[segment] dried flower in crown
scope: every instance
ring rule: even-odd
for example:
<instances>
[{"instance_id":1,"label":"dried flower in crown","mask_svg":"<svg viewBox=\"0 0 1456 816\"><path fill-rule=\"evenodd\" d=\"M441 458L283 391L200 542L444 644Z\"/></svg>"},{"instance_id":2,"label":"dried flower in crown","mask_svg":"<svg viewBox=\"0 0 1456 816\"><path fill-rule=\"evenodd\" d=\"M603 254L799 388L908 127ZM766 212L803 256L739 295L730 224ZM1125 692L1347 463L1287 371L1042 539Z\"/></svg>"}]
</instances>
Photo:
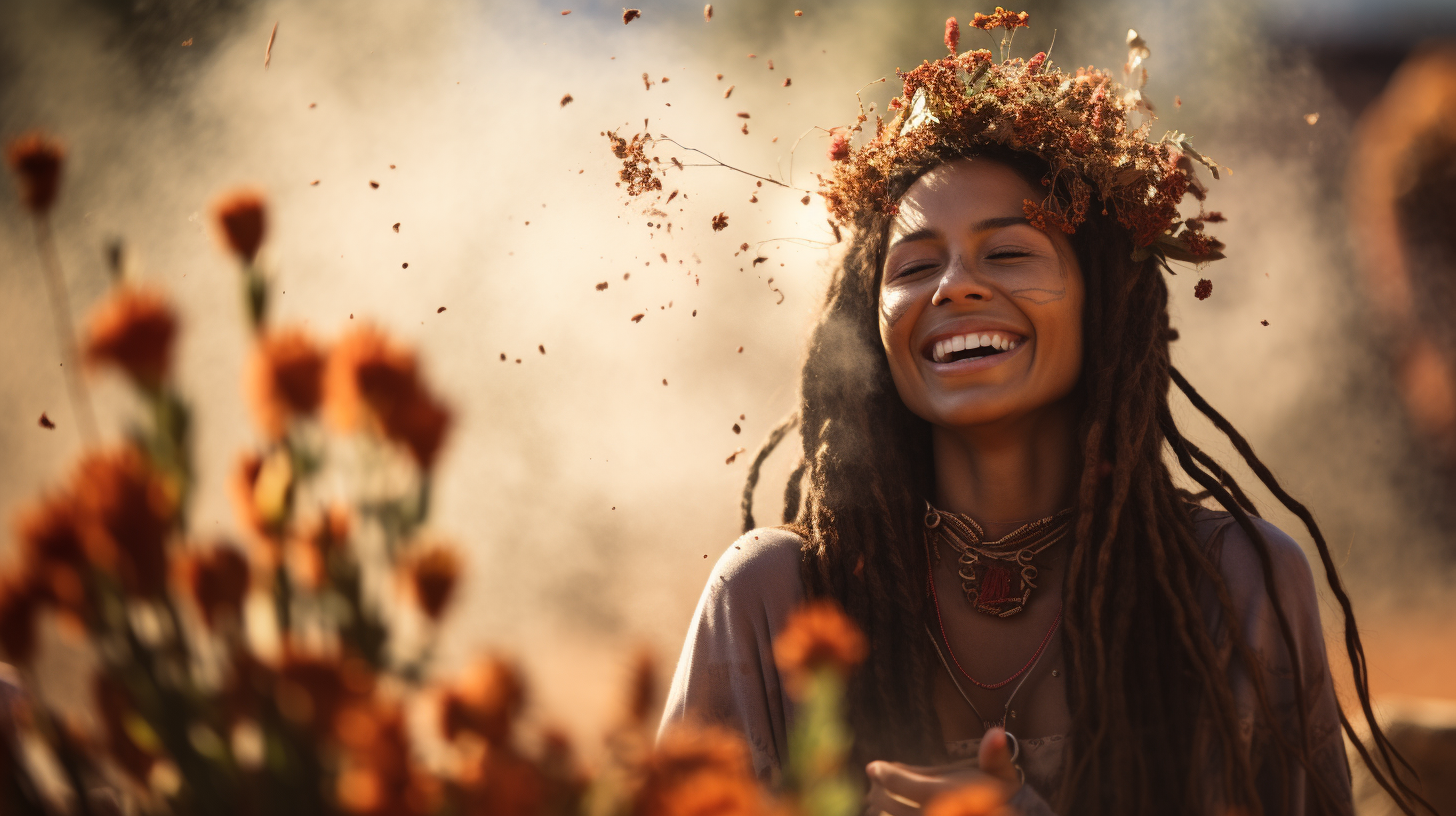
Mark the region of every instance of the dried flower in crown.
<instances>
[{"instance_id":1,"label":"dried flower in crown","mask_svg":"<svg viewBox=\"0 0 1456 816\"><path fill-rule=\"evenodd\" d=\"M84 354L89 363L117 365L140 386L154 390L159 387L169 371L174 338L177 330L177 320L170 306L162 296L124 284L118 287L92 314L85 343Z\"/></svg>"},{"instance_id":2,"label":"dried flower in crown","mask_svg":"<svg viewBox=\"0 0 1456 816\"><path fill-rule=\"evenodd\" d=\"M258 423L270 438L281 438L290 419L313 414L319 408L322 392L322 378L325 359L322 351L301 329L288 329L267 333L255 347L246 374L246 387Z\"/></svg>"},{"instance_id":3,"label":"dried flower in crown","mask_svg":"<svg viewBox=\"0 0 1456 816\"><path fill-rule=\"evenodd\" d=\"M1026 216L1037 228L1074 232L1094 206L1106 211L1133 235L1137 260L1152 256L1198 263L1221 258L1223 245L1203 232L1206 215L1183 220L1177 208L1187 194L1202 202L1206 193L1193 168L1201 163L1218 179L1219 166L1193 148L1186 135L1174 132L1155 142L1148 139L1149 124L1129 126L1129 114L1152 109L1141 94L1147 45L1133 31L1129 40L1129 65L1136 79L1130 91L1117 86L1109 75L1089 67L1068 74L1052 66L1043 52L1024 62L1018 58L996 61L988 50L974 50L948 56L899 74L903 82L902 96L891 101L889 108L898 112L893 120L879 123L872 138L858 149L832 141L833 174L822 181L821 191L835 220L850 225L867 215L897 211L890 186L899 175L993 146L1036 155L1049 166L1044 200L1024 202ZM977 14L970 25L986 30L1026 28L1029 15L998 9L992 15Z\"/></svg>"},{"instance_id":4,"label":"dried flower in crown","mask_svg":"<svg viewBox=\"0 0 1456 816\"><path fill-rule=\"evenodd\" d=\"M36 215L43 215L51 209L57 195L64 156L64 152L59 144L40 133L30 133L17 138L10 143L7 150L7 162L17 177L23 205Z\"/></svg>"},{"instance_id":5,"label":"dried flower in crown","mask_svg":"<svg viewBox=\"0 0 1456 816\"><path fill-rule=\"evenodd\" d=\"M266 232L266 220L264 198L258 191L241 189L222 195L213 205L214 216L222 238L229 248L242 260L250 264L254 262Z\"/></svg>"},{"instance_id":6,"label":"dried flower in crown","mask_svg":"<svg viewBox=\"0 0 1456 816\"><path fill-rule=\"evenodd\" d=\"M791 688L802 688L809 675L826 667L846 677L867 655L867 642L860 630L832 601L813 601L805 604L791 614L774 643L774 657L779 670L786 675Z\"/></svg>"}]
</instances>

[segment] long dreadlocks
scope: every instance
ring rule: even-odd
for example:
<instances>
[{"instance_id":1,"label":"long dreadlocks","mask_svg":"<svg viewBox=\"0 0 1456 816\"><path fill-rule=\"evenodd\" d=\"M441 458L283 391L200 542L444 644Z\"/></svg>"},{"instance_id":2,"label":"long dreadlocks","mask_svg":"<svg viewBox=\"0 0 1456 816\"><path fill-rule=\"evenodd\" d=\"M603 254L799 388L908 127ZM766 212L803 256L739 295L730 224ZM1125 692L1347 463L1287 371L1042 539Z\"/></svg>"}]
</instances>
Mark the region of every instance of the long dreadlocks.
<instances>
[{"instance_id":1,"label":"long dreadlocks","mask_svg":"<svg viewBox=\"0 0 1456 816\"><path fill-rule=\"evenodd\" d=\"M1322 534L1309 512L1286 493L1243 438L1170 364L1168 294L1157 260L1132 261L1132 238L1112 218L1093 215L1071 238L1086 284L1083 371L1077 388L1083 467L1077 494L1075 531L1065 580L1062 643L1068 662L1072 737L1062 784L1062 812L1081 814L1201 812L1214 796L1256 814L1263 810L1255 788L1257 769L1241 746L1239 715L1225 662L1194 589L1211 586L1227 622L1239 619L1217 565L1193 532L1191 495L1175 486L1163 450L1233 518L1257 553L1292 666L1298 728L1279 728L1264 670L1237 627L1227 627L1233 653L1253 682L1261 718L1272 726L1273 762L1314 768L1306 721L1310 711L1293 634L1278 597L1270 545L1253 521L1254 506L1230 474L1180 432L1168 406L1173 383L1226 436L1265 486L1303 521L1314 540L1332 592L1342 607L1355 690L1385 771L1370 758L1341 711L1341 722L1374 774L1407 814L1419 799L1391 769L1400 759L1373 718L1363 652L1351 607ZM843 263L829 284L824 311L810 339L802 371L800 410L775 429L751 467L743 501L745 530L753 527L752 496L762 462L797 423L804 451L786 489L784 520L804 537L801 575L807 595L834 598L865 631L872 649L849 689L856 758L928 763L943 757L927 684L934 662L919 631L926 614L923 512L934 486L929 424L909 412L896 392L878 331L878 298L890 217L873 212L860 217ZM1026 154L997 149L976 154L1008 165L1035 186L1047 168ZM935 164L962 157L948 149L925 164L907 169L887 185L894 201ZM1327 781L1311 773L1314 810L1331 813L1339 806ZM1208 767L1220 769L1222 791L1208 790Z\"/></svg>"}]
</instances>

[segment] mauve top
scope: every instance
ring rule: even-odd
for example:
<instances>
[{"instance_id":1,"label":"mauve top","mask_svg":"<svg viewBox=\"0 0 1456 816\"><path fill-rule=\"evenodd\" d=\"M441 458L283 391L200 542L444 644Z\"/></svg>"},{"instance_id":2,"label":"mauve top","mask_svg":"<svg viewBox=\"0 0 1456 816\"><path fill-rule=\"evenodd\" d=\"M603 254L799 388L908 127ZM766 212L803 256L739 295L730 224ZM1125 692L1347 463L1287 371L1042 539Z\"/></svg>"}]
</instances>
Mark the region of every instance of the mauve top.
<instances>
[{"instance_id":1,"label":"mauve top","mask_svg":"<svg viewBox=\"0 0 1456 816\"><path fill-rule=\"evenodd\" d=\"M744 535L721 555L700 598L669 692L662 728L689 718L726 725L745 735L757 774L766 781L777 781L794 715L794 705L781 683L772 653L772 641L804 596L799 574L801 538L781 528L762 528ZM1255 519L1271 549L1274 576L1293 635L1310 705L1309 732L1314 771L1339 795L1341 814L1352 813L1349 771L1338 716L1338 705L1329 671L1312 572L1300 547L1271 523ZM1293 673L1254 546L1229 513L1199 509L1194 514L1195 534L1218 562L1239 617L1237 623L1255 655L1264 663L1273 709L1291 720L1278 726L1289 729L1295 716ZM1301 816L1315 807L1308 774L1297 762L1280 777L1277 767L1260 766L1255 731L1267 734L1252 682L1239 661L1230 661L1230 678L1241 719L1246 751L1255 751L1256 782L1267 813ZM1062 735L1023 740L1020 761L1027 781L1010 802L1028 816L1055 816L1045 800L1057 794L1066 740ZM1223 616L1210 586L1201 588L1205 614L1225 655L1231 648L1219 622ZM947 744L948 755L975 759L979 739Z\"/></svg>"}]
</instances>

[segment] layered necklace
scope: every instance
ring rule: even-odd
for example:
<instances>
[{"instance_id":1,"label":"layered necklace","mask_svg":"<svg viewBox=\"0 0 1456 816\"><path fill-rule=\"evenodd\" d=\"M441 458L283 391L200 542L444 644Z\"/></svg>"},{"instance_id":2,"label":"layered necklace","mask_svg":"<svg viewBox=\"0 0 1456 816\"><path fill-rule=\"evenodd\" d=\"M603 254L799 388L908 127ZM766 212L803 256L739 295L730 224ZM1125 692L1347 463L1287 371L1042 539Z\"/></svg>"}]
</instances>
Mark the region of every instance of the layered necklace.
<instances>
[{"instance_id":1,"label":"layered necklace","mask_svg":"<svg viewBox=\"0 0 1456 816\"><path fill-rule=\"evenodd\" d=\"M1023 610L1036 586L1037 569L1034 557L1068 536L1073 510L1064 510L1052 516L1025 524L1002 538L987 542L982 528L968 516L938 511L927 502L925 521L928 574L927 590L932 600L940 630L939 639L927 624L926 630L935 650L961 697L987 729L997 725L1005 728L1012 754L1011 760L1019 772L1020 741L1009 731L1007 720L1015 697L1040 660L1060 623L1062 615L1060 610L1030 659L1014 674L998 682L983 682L970 675L955 656L946 633L934 582L934 563L939 557L938 541L944 540L957 554L957 571L965 598L977 611L1000 618L1008 617ZM1019 680L1005 702L999 720L982 717L951 666L980 689L996 690Z\"/></svg>"},{"instance_id":2,"label":"layered necklace","mask_svg":"<svg viewBox=\"0 0 1456 816\"><path fill-rule=\"evenodd\" d=\"M1009 617L1022 611L1036 586L1037 568L1035 561L1037 555L1066 537L1071 529L1072 509L1066 509L1046 518L1028 523L996 540L986 542L984 530L969 516L939 511L927 502L925 520L928 548L938 554L937 542L945 541L957 555L957 571L966 600L979 612L1001 618Z\"/></svg>"}]
</instances>

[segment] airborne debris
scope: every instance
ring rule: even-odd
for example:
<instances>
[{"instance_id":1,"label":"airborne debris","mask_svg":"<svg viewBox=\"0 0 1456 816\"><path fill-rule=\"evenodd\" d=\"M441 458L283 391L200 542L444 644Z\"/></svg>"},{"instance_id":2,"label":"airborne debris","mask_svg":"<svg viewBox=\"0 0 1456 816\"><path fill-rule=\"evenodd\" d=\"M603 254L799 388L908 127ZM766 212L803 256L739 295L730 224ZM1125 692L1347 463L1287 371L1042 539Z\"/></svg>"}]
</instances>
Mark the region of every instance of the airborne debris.
<instances>
[{"instance_id":1,"label":"airborne debris","mask_svg":"<svg viewBox=\"0 0 1456 816\"><path fill-rule=\"evenodd\" d=\"M803 14L802 10L795 10L794 12L794 16L797 17L801 17L804 15Z\"/></svg>"},{"instance_id":2,"label":"airborne debris","mask_svg":"<svg viewBox=\"0 0 1456 816\"><path fill-rule=\"evenodd\" d=\"M759 263L765 262L769 260L766 256L757 256L752 262L752 266L756 267Z\"/></svg>"},{"instance_id":3,"label":"airborne debris","mask_svg":"<svg viewBox=\"0 0 1456 816\"><path fill-rule=\"evenodd\" d=\"M650 80L650 76L647 72L643 72L641 76L645 89L650 90L650 88L654 83Z\"/></svg>"},{"instance_id":4,"label":"airborne debris","mask_svg":"<svg viewBox=\"0 0 1456 816\"><path fill-rule=\"evenodd\" d=\"M744 119L749 119L751 115L747 112L741 112L736 113L738 117Z\"/></svg>"},{"instance_id":5,"label":"airborne debris","mask_svg":"<svg viewBox=\"0 0 1456 816\"><path fill-rule=\"evenodd\" d=\"M569 10L563 10L561 13L562 17L568 15L572 13L571 10L567 9Z\"/></svg>"},{"instance_id":6,"label":"airborne debris","mask_svg":"<svg viewBox=\"0 0 1456 816\"><path fill-rule=\"evenodd\" d=\"M40 416L38 422L39 426L45 429L52 430L56 427L52 420L50 420L44 411Z\"/></svg>"},{"instance_id":7,"label":"airborne debris","mask_svg":"<svg viewBox=\"0 0 1456 816\"><path fill-rule=\"evenodd\" d=\"M728 226L728 218L724 212L720 212L718 215L713 217L711 223L712 229L715 231L720 231Z\"/></svg>"},{"instance_id":8,"label":"airborne debris","mask_svg":"<svg viewBox=\"0 0 1456 816\"><path fill-rule=\"evenodd\" d=\"M730 98L733 91L736 86L731 85L725 90L723 98Z\"/></svg>"},{"instance_id":9,"label":"airborne debris","mask_svg":"<svg viewBox=\"0 0 1456 816\"><path fill-rule=\"evenodd\" d=\"M437 310L437 314L442 313L446 310L446 306L439 306Z\"/></svg>"},{"instance_id":10,"label":"airborne debris","mask_svg":"<svg viewBox=\"0 0 1456 816\"><path fill-rule=\"evenodd\" d=\"M1303 117L1308 124L1312 126L1318 122L1320 115L1318 112L1308 114Z\"/></svg>"},{"instance_id":11,"label":"airborne debris","mask_svg":"<svg viewBox=\"0 0 1456 816\"><path fill-rule=\"evenodd\" d=\"M569 92L561 98L560 103L560 107L564 108L567 105L574 101L573 97Z\"/></svg>"},{"instance_id":12,"label":"airborne debris","mask_svg":"<svg viewBox=\"0 0 1456 816\"><path fill-rule=\"evenodd\" d=\"M391 226L395 233L399 232L401 224L397 222Z\"/></svg>"},{"instance_id":13,"label":"airborne debris","mask_svg":"<svg viewBox=\"0 0 1456 816\"><path fill-rule=\"evenodd\" d=\"M678 191L674 189L670 194L666 202L669 203L678 195ZM673 163L677 163L675 158Z\"/></svg>"},{"instance_id":14,"label":"airborne debris","mask_svg":"<svg viewBox=\"0 0 1456 816\"><path fill-rule=\"evenodd\" d=\"M624 8L623 11L622 17L624 25L625 25L638 18L642 15L640 9L630 8Z\"/></svg>"},{"instance_id":15,"label":"airborne debris","mask_svg":"<svg viewBox=\"0 0 1456 816\"><path fill-rule=\"evenodd\" d=\"M263 64L266 71L271 61L271 50L275 41L278 27L277 21L272 28L268 42L265 51L265 59Z\"/></svg>"},{"instance_id":16,"label":"airborne debris","mask_svg":"<svg viewBox=\"0 0 1456 816\"><path fill-rule=\"evenodd\" d=\"M1213 283L1207 279L1201 279L1195 286L1194 293L1195 297L1200 300L1205 300L1211 295Z\"/></svg>"},{"instance_id":17,"label":"airborne debris","mask_svg":"<svg viewBox=\"0 0 1456 816\"><path fill-rule=\"evenodd\" d=\"M706 4L703 13L705 22L711 21L713 14L713 8L711 4Z\"/></svg>"},{"instance_id":18,"label":"airborne debris","mask_svg":"<svg viewBox=\"0 0 1456 816\"><path fill-rule=\"evenodd\" d=\"M791 78L787 77L783 80L782 85L784 87L790 87L792 82Z\"/></svg>"},{"instance_id":19,"label":"airborne debris","mask_svg":"<svg viewBox=\"0 0 1456 816\"><path fill-rule=\"evenodd\" d=\"M741 434L741 428L739 424L735 423L732 426L733 433L737 434Z\"/></svg>"},{"instance_id":20,"label":"airborne debris","mask_svg":"<svg viewBox=\"0 0 1456 816\"><path fill-rule=\"evenodd\" d=\"M373 189L378 189L380 185L377 181L369 180L369 186Z\"/></svg>"},{"instance_id":21,"label":"airborne debris","mask_svg":"<svg viewBox=\"0 0 1456 816\"><path fill-rule=\"evenodd\" d=\"M1267 327L1269 325L1269 321L1265 320L1261 320L1260 322L1262 326L1266 326Z\"/></svg>"},{"instance_id":22,"label":"airborne debris","mask_svg":"<svg viewBox=\"0 0 1456 816\"><path fill-rule=\"evenodd\" d=\"M731 465L735 462L737 455L746 451L746 448L739 447L725 459L725 464Z\"/></svg>"},{"instance_id":23,"label":"airborne debris","mask_svg":"<svg viewBox=\"0 0 1456 816\"><path fill-rule=\"evenodd\" d=\"M538 349L540 353L540 354L545 355L546 353L546 349L545 351L544 345L538 345Z\"/></svg>"},{"instance_id":24,"label":"airborne debris","mask_svg":"<svg viewBox=\"0 0 1456 816\"><path fill-rule=\"evenodd\" d=\"M607 289L609 285L609 283L605 281L598 283L595 286L596 291L603 291Z\"/></svg>"},{"instance_id":25,"label":"airborne debris","mask_svg":"<svg viewBox=\"0 0 1456 816\"><path fill-rule=\"evenodd\" d=\"M193 38L189 38L180 44L183 47L188 47L192 45L194 41Z\"/></svg>"},{"instance_id":26,"label":"airborne debris","mask_svg":"<svg viewBox=\"0 0 1456 816\"><path fill-rule=\"evenodd\" d=\"M805 205L809 204L811 200L811 196L807 193L801 200L801 204Z\"/></svg>"},{"instance_id":27,"label":"airborne debris","mask_svg":"<svg viewBox=\"0 0 1456 816\"><path fill-rule=\"evenodd\" d=\"M772 59L767 59L767 66L768 70L774 70L774 64Z\"/></svg>"},{"instance_id":28,"label":"airborne debris","mask_svg":"<svg viewBox=\"0 0 1456 816\"><path fill-rule=\"evenodd\" d=\"M632 322L637 323L641 321L645 317L645 313L639 313L634 315L631 319Z\"/></svg>"}]
</instances>

